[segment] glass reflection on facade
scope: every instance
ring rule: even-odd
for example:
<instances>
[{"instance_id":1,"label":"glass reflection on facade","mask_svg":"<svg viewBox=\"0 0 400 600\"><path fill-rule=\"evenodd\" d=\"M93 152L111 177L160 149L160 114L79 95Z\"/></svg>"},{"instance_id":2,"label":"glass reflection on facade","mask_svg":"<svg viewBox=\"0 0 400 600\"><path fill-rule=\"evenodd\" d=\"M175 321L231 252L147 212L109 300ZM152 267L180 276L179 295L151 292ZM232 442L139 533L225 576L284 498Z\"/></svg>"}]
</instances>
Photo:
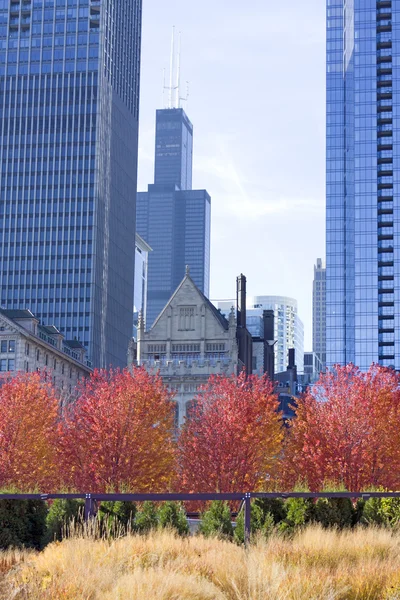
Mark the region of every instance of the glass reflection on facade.
<instances>
[{"instance_id":1,"label":"glass reflection on facade","mask_svg":"<svg viewBox=\"0 0 400 600\"><path fill-rule=\"evenodd\" d=\"M400 150L398 134L400 123L398 93L400 85L400 30L396 25L400 17L400 4L392 0L328 0L327 7L327 282L327 366L352 362L366 370L373 361L400 369L400 291L399 226L400 222L399 183L396 177L400 164Z\"/></svg>"},{"instance_id":2,"label":"glass reflection on facade","mask_svg":"<svg viewBox=\"0 0 400 600\"><path fill-rule=\"evenodd\" d=\"M157 110L156 120L155 184L149 185L147 192L137 193L137 232L153 249L149 256L148 273L147 314L146 327L149 329L168 301L184 277L186 264L190 267L190 275L197 286L208 298L209 292L210 260L210 226L211 200L209 194L204 190L192 190L192 136L193 128L183 108Z\"/></svg>"},{"instance_id":3,"label":"glass reflection on facade","mask_svg":"<svg viewBox=\"0 0 400 600\"><path fill-rule=\"evenodd\" d=\"M98 367L125 365L127 349L132 330L132 310L135 233L135 194L136 186L141 18L141 0L0 0L0 144L1 160L0 183L0 243L1 305L11 309L30 308L43 322L55 324L68 339L78 339L83 342L94 365Z\"/></svg>"}]
</instances>

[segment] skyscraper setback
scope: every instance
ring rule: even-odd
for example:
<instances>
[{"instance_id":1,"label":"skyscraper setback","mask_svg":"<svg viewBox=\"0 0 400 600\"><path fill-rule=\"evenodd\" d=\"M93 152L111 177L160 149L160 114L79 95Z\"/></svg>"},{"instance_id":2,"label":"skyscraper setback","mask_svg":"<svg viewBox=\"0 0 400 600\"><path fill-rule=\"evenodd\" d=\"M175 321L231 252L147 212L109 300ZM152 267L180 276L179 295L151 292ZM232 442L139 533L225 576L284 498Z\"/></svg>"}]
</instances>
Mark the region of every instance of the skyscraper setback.
<instances>
[{"instance_id":1,"label":"skyscraper setback","mask_svg":"<svg viewBox=\"0 0 400 600\"><path fill-rule=\"evenodd\" d=\"M31 309L43 322L57 326L67 338L82 340L95 367L125 366L127 348L132 329L133 280L135 248L135 220L141 24L141 0L100 1L96 0L75 0L71 2L13 0L0 3L0 149L2 156L0 176L0 271L2 278L1 304L8 309Z\"/></svg>"},{"instance_id":2,"label":"skyscraper setback","mask_svg":"<svg viewBox=\"0 0 400 600\"><path fill-rule=\"evenodd\" d=\"M327 296L327 366L352 362L366 370L373 361L400 369L400 230L400 202L398 174L400 163L400 147L396 138L400 123L398 108L398 96L400 88L400 30L396 25L400 18L400 3L393 0L363 1L328 0L327 11Z\"/></svg>"},{"instance_id":3,"label":"skyscraper setback","mask_svg":"<svg viewBox=\"0 0 400 600\"><path fill-rule=\"evenodd\" d=\"M199 289L208 297L209 291L210 252L210 224L211 198L205 190L192 190L192 161L193 127L183 108L169 108L156 111L155 184L148 185L148 191L138 193L137 204L137 231L153 249L149 256L148 273L148 289L146 325L148 329L162 310L184 277L186 264L190 267L191 277Z\"/></svg>"}]
</instances>

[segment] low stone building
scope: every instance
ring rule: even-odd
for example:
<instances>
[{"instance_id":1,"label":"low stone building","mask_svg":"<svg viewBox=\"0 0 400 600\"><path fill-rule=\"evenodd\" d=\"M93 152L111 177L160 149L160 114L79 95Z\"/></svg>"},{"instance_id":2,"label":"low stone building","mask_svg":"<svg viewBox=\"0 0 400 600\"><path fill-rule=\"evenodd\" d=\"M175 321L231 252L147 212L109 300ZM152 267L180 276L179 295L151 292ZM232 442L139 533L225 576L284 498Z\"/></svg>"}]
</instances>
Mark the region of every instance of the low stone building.
<instances>
[{"instance_id":1,"label":"low stone building","mask_svg":"<svg viewBox=\"0 0 400 600\"><path fill-rule=\"evenodd\" d=\"M38 371L47 373L54 385L65 398L73 397L76 384L81 378L86 377L92 372L91 366L86 359L86 348L78 341L65 340L63 335L53 326L47 326L41 325L38 319L28 310L10 310L0 309L0 377L5 377L17 372L31 372Z\"/></svg>"},{"instance_id":2,"label":"low stone building","mask_svg":"<svg viewBox=\"0 0 400 600\"><path fill-rule=\"evenodd\" d=\"M238 357L237 326L235 313L233 309L227 320L195 285L187 269L185 277L149 331L145 331L144 319L139 320L137 347L137 364L152 372L159 372L165 384L175 392L176 412L176 424L181 425L187 415L199 387L205 384L211 375L224 375L237 374L243 366ZM133 343L128 354L128 365L135 364Z\"/></svg>"}]
</instances>

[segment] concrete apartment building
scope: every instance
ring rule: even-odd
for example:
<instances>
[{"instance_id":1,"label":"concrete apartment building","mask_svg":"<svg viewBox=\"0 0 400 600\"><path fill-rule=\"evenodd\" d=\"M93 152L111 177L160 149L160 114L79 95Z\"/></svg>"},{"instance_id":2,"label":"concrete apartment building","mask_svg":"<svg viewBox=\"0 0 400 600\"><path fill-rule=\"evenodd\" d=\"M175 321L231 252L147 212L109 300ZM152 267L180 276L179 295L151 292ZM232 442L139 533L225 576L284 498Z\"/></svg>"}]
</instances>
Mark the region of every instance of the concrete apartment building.
<instances>
[{"instance_id":1,"label":"concrete apartment building","mask_svg":"<svg viewBox=\"0 0 400 600\"><path fill-rule=\"evenodd\" d=\"M45 372L51 377L52 382L61 395L67 398L74 395L76 385L80 379L89 376L92 371L90 364L86 359L86 349L81 342L73 340L66 340L56 327L41 325L38 319L28 310L10 310L0 309L0 378L9 376L19 372L32 372L36 371Z\"/></svg>"}]
</instances>

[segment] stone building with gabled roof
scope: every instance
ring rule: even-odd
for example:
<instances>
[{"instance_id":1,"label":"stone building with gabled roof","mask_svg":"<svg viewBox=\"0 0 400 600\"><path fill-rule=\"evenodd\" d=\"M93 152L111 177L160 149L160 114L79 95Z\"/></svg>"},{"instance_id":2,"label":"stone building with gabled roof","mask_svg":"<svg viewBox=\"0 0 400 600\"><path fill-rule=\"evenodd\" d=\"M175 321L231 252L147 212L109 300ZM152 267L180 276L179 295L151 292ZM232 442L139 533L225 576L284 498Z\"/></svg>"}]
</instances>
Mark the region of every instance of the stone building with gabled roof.
<instances>
[{"instance_id":1,"label":"stone building with gabled roof","mask_svg":"<svg viewBox=\"0 0 400 600\"><path fill-rule=\"evenodd\" d=\"M238 358L237 327L236 317L233 309L227 320L194 283L187 268L186 275L150 329L146 332L143 319L139 320L137 347L137 364L153 372L159 372L165 384L175 393L176 411L176 425L182 425L199 388L206 383L211 375L225 375L236 374L243 368ZM129 365L135 363L132 347L127 357Z\"/></svg>"},{"instance_id":2,"label":"stone building with gabled roof","mask_svg":"<svg viewBox=\"0 0 400 600\"><path fill-rule=\"evenodd\" d=\"M86 357L86 349L80 341L74 340L66 340L55 326L40 325L40 322L30 310L14 310L0 309L0 378L9 377L18 372L32 372L36 371L46 373L60 393L65 398L73 397L76 385L81 378L86 377L93 371Z\"/></svg>"}]
</instances>

